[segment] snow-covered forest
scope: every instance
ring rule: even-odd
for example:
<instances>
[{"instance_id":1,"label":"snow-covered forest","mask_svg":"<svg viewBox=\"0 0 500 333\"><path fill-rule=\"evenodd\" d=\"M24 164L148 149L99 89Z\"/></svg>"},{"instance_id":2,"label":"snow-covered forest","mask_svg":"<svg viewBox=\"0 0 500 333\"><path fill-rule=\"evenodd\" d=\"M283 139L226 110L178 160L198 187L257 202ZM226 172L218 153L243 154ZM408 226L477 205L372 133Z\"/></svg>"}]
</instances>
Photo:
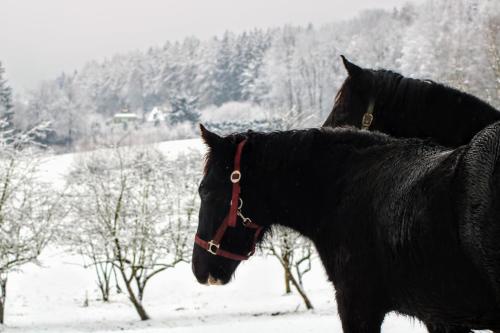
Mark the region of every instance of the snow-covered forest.
<instances>
[{"instance_id":1,"label":"snow-covered forest","mask_svg":"<svg viewBox=\"0 0 500 333\"><path fill-rule=\"evenodd\" d=\"M351 20L320 26L287 26L270 29L256 29L237 34L229 32L205 41L192 37L179 41L166 41L164 45L151 47L145 50L115 55L103 61L90 61L85 66L70 73L63 73L53 80L43 83L28 95L20 97L16 102L14 121L18 128L28 129L42 122L50 122L51 132L42 142L67 150L86 149L122 139L125 133L114 126L113 116L126 110L138 116L138 121L126 129L134 132L130 141L149 142L196 136L192 126L201 120L224 132L252 127L256 129L282 128L283 115L299 117L304 125L318 125L324 120L332 107L334 95L346 75L338 56L344 54L364 67L387 68L409 75L439 81L477 95L496 106L500 105L499 95L500 60L499 3L493 0L430 0L420 5L408 4L392 11L368 10Z\"/></svg>"},{"instance_id":2,"label":"snow-covered forest","mask_svg":"<svg viewBox=\"0 0 500 333\"><path fill-rule=\"evenodd\" d=\"M347 75L339 57L342 53L363 67L391 69L410 76L438 81L476 95L500 109L500 3L496 0L427 0L418 5L410 3L391 11L375 9L363 12L352 19L320 26L286 26L235 33L230 31L210 39L188 38L113 56L104 60L92 60L73 72L63 73L26 94L12 90L0 61L0 322L14 332L53 332L100 331L160 332L169 327L172 331L199 332L205 324L221 332L271 330L281 327L286 332L321 331L325 326L340 329L333 295L311 243L290 230L277 229L248 264L243 265L234 285L213 291L197 285L189 266L199 206L198 190L206 149L198 138L198 122L222 134L247 129L259 130L286 129L321 125L331 110L335 94ZM402 318L391 317L384 325L384 332L425 331L420 325ZM283 316L270 326L267 318Z\"/></svg>"}]
</instances>

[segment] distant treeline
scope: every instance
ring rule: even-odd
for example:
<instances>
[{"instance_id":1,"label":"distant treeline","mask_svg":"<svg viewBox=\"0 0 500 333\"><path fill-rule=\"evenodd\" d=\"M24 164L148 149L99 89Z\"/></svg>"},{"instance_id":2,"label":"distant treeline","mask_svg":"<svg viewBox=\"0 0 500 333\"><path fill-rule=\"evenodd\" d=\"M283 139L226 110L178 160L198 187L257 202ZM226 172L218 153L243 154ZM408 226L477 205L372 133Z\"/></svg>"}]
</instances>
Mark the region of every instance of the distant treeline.
<instances>
[{"instance_id":1,"label":"distant treeline","mask_svg":"<svg viewBox=\"0 0 500 333\"><path fill-rule=\"evenodd\" d=\"M420 5L408 4L393 10L368 10L350 20L317 27L286 26L267 30L257 29L238 34L229 32L206 41L191 37L178 42L167 42L162 46L115 56L101 62L92 61L73 73L64 73L52 81L44 82L21 101L15 103L15 124L21 128L28 128L43 121L50 121L54 133L47 143L71 145L97 131L106 131L104 124L116 113L126 108L140 116L147 114L153 107L178 105L179 98L191 102L190 107L201 113L229 102L243 102L258 105L276 115L293 111L299 114L314 115L319 125L332 107L334 95L346 76L338 55L343 54L363 66L373 68L382 67L398 71L404 74L443 82L476 95L499 107L500 102L500 5L496 0L430 0ZM187 122L198 118L186 117ZM183 120L177 116L175 123Z\"/></svg>"}]
</instances>

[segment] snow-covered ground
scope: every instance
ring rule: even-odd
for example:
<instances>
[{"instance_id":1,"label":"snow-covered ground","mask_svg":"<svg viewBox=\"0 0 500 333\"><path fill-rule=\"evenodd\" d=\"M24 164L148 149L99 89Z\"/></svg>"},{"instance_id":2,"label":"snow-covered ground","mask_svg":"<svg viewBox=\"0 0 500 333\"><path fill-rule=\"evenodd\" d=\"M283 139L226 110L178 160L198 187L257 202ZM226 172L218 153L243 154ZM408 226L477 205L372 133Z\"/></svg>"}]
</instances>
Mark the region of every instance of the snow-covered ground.
<instances>
[{"instance_id":1,"label":"snow-covered ground","mask_svg":"<svg viewBox=\"0 0 500 333\"><path fill-rule=\"evenodd\" d=\"M153 278L147 288L144 303L152 319L142 323L124 294L113 295L110 303L105 304L98 300L98 294L92 269L81 268L81 258L68 254L58 248L51 248L41 256L42 266L26 265L21 272L12 273L9 280L5 332L59 332L63 333L84 332L127 332L142 333L177 332L216 332L220 333L273 332L342 332L336 308L333 288L328 282L320 263L316 262L311 272L305 276L305 287L315 307L314 311L306 311L297 293L285 296L283 292L283 274L279 265L274 258L255 257L240 266L232 283L226 286L209 287L197 284L188 264L182 264ZM44 164L42 175L62 185L62 178L73 162L73 155L60 155L48 159ZM419 322L401 316L387 315L382 332L426 332ZM172 156L188 148L203 150L203 145L198 139L161 143L158 148ZM90 301L88 307L83 306L87 294Z\"/></svg>"},{"instance_id":2,"label":"snow-covered ground","mask_svg":"<svg viewBox=\"0 0 500 333\"><path fill-rule=\"evenodd\" d=\"M283 296L282 273L276 259L256 257L240 266L233 282L225 286L209 287L197 284L188 264L183 264L154 278L146 291L145 305L152 319L146 322L139 321L136 313L124 295L114 295L109 305L95 299L98 295L92 270L86 270L79 266L80 259L52 249L42 257L44 267L29 265L21 273L13 274L10 280L6 332L59 332L63 333L78 332L132 332L136 333L177 332L197 332L208 331L224 333L235 332L243 333L251 332L342 332L333 295L333 289L326 280L322 267L317 263L305 280L305 286L316 309L307 312L296 294ZM426 332L418 323L399 316L390 315L384 323L383 332ZM91 302L87 308L83 306L86 293Z\"/></svg>"}]
</instances>

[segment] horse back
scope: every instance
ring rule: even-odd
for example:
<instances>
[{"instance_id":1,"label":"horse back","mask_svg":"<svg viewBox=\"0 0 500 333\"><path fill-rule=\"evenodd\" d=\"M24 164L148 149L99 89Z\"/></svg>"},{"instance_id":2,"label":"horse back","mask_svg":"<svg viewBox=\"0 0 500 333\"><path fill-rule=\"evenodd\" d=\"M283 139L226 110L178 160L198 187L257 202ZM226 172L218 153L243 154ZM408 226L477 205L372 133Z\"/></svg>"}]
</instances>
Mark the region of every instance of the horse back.
<instances>
[{"instance_id":1,"label":"horse back","mask_svg":"<svg viewBox=\"0 0 500 333\"><path fill-rule=\"evenodd\" d=\"M461 218L459 200L463 200L463 178L464 161L472 158L478 148L491 163L476 164L477 170L470 170L471 175L481 178L491 176L496 165L495 139L486 145L489 149L480 148L482 141L498 136L495 131L476 138L481 140L452 151L438 147L423 145L417 141L387 148L381 146L368 153L364 152L363 161L371 157L365 154L371 154L377 162L366 168L366 163L354 163L349 167L350 182L343 187L345 199L341 200L343 208L336 217L344 227L337 232L342 250L335 263L343 263L348 257L350 263L343 265L344 274L339 274L336 285L350 284L360 276L378 285L383 292L384 303L389 309L433 322L454 323L458 325L465 323L478 328L491 326L500 327L499 306L492 294L493 289L488 281L488 272L478 273L482 264L477 261L464 243L464 222ZM481 158L470 161L481 162ZM473 243L472 248L476 248L477 244Z\"/></svg>"},{"instance_id":2,"label":"horse back","mask_svg":"<svg viewBox=\"0 0 500 333\"><path fill-rule=\"evenodd\" d=\"M460 164L459 177L457 183L458 190L461 194L458 201L458 206L460 210L460 237L465 249L469 255L489 279L496 291L497 297L500 301L500 173L499 159L500 155L500 122L496 122L480 132L473 138L468 146Z\"/></svg>"}]
</instances>

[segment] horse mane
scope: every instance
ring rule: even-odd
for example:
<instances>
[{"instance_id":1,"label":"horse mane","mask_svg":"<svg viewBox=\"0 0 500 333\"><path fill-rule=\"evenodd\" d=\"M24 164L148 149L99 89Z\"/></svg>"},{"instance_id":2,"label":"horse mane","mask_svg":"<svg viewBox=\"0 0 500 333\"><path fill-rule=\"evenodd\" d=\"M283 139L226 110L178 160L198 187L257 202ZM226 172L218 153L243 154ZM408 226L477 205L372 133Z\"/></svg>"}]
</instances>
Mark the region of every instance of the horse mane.
<instances>
[{"instance_id":1,"label":"horse mane","mask_svg":"<svg viewBox=\"0 0 500 333\"><path fill-rule=\"evenodd\" d=\"M405 112L417 115L427 111L429 107L429 103L433 98L440 99L450 104L445 106L454 108L458 106L451 103L461 101L468 105L474 105L474 111L481 110L487 110L491 112L500 113L500 112L488 103L475 96L446 85L427 79L423 80L404 76L396 72L385 69L367 69L372 76L370 83L370 98L374 98L376 112ZM348 76L338 91L334 100L334 104L339 110L344 108L345 104L353 93L352 91L354 83L352 78ZM333 123L331 117L335 118L335 114L331 114L325 124Z\"/></svg>"},{"instance_id":2,"label":"horse mane","mask_svg":"<svg viewBox=\"0 0 500 333\"><path fill-rule=\"evenodd\" d=\"M361 122L363 112L367 110L369 103L374 103L375 125L371 128L379 130L396 137L409 137L432 138L440 144L449 147L456 147L468 143L472 137L489 124L500 120L500 111L484 101L472 95L451 87L429 80L424 80L406 77L393 71L383 69L373 70L364 68L362 73L355 76L348 76L336 95L334 108L323 125L324 127L349 124L353 125ZM357 107L350 106L356 101Z\"/></svg>"},{"instance_id":3,"label":"horse mane","mask_svg":"<svg viewBox=\"0 0 500 333\"><path fill-rule=\"evenodd\" d=\"M245 150L250 149L257 152L262 158L272 156L272 159L260 160L257 158L256 162L260 167L264 167L269 170L279 169L285 163L291 164L310 159L311 155L320 152L324 153L342 146L346 147L350 150L360 150L379 145L408 143L437 145L432 141L415 138L401 138L397 139L383 133L375 131L363 131L353 127L339 127L335 128L324 127L320 128L316 128L282 131L260 132L251 131L231 134L224 139L230 143L231 149L225 154L223 158L229 161L232 157L237 143L245 139L248 141L242 157L245 158ZM217 158L210 151L208 155L208 160L213 161Z\"/></svg>"},{"instance_id":4,"label":"horse mane","mask_svg":"<svg viewBox=\"0 0 500 333\"><path fill-rule=\"evenodd\" d=\"M392 111L404 110L407 112L424 112L428 107L429 101L435 96L439 96L438 98L450 101L454 98L459 97L459 100L465 102L470 105L475 105L477 109L491 109L497 111L491 105L477 97L470 94L440 83L430 80L425 80L407 77L393 71L384 69L370 70L373 76L372 85L372 93L378 109ZM452 108L456 105L450 105Z\"/></svg>"},{"instance_id":5,"label":"horse mane","mask_svg":"<svg viewBox=\"0 0 500 333\"><path fill-rule=\"evenodd\" d=\"M212 165L218 165L224 168L231 168L237 144L243 140L247 140L243 153L242 159L245 160L247 150L252 152L252 161L259 169L274 170L282 170L284 165L291 165L310 160L314 154L326 154L337 149L344 149L344 151L352 151L361 150L381 145L415 145L440 146L430 139L410 138L395 138L381 132L360 130L354 127L347 126L333 128L327 127L281 131L261 132L250 131L230 134L224 138L224 147L220 149L209 148L205 156L204 175Z\"/></svg>"},{"instance_id":6,"label":"horse mane","mask_svg":"<svg viewBox=\"0 0 500 333\"><path fill-rule=\"evenodd\" d=\"M296 151L299 155L311 148L312 145L324 143L331 146L340 145L351 145L355 148L364 148L369 146L399 141L383 133L374 131L362 131L354 127L346 127L330 128L326 127L320 128L299 129L283 131L259 132L250 131L245 133L239 133L232 135L232 141L237 142L246 137L249 143L259 145L259 148L269 149L273 149L272 153L279 154L284 151L289 150Z\"/></svg>"},{"instance_id":7,"label":"horse mane","mask_svg":"<svg viewBox=\"0 0 500 333\"><path fill-rule=\"evenodd\" d=\"M372 83L375 101L379 109L386 110L404 110L412 112L418 112L426 108L427 100L426 98L432 89L453 90L453 89L432 81L426 81L418 79L405 77L398 73L389 70L381 69L370 71L374 76Z\"/></svg>"}]
</instances>

